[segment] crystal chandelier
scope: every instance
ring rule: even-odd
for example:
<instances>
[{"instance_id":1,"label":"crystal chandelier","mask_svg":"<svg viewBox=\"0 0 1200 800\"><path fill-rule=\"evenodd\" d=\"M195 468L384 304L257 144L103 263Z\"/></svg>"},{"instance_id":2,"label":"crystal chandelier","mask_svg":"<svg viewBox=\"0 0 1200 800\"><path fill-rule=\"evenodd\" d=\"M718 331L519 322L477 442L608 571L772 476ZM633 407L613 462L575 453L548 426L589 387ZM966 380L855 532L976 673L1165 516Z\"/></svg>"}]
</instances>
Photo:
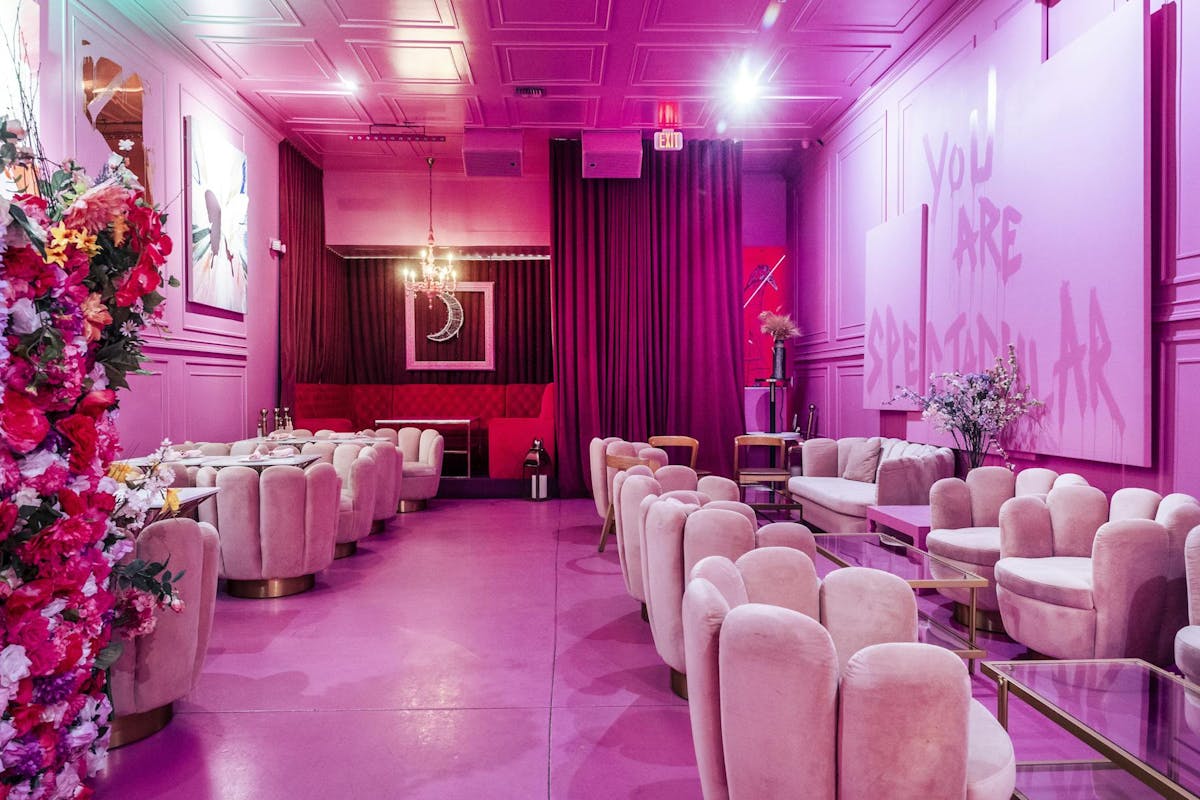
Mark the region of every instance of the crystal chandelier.
<instances>
[{"instance_id":1,"label":"crystal chandelier","mask_svg":"<svg viewBox=\"0 0 1200 800\"><path fill-rule=\"evenodd\" d=\"M432 157L426 157L429 170L429 226L427 247L421 251L419 270L405 269L403 273L406 292L411 295L424 292L430 299L439 294L455 292L457 276L453 261L453 253L447 251L444 262L439 263L435 255L435 240L432 215L433 189L433 167L436 160Z\"/></svg>"}]
</instances>

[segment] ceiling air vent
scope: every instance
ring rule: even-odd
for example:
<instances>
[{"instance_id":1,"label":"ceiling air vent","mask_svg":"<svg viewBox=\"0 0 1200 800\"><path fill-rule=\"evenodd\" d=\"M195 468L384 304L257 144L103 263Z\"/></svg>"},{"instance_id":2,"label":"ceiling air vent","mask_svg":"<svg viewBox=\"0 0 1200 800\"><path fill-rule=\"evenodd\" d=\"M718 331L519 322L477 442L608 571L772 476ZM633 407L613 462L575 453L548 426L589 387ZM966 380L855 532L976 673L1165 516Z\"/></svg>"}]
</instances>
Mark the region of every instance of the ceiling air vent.
<instances>
[{"instance_id":1,"label":"ceiling air vent","mask_svg":"<svg viewBox=\"0 0 1200 800\"><path fill-rule=\"evenodd\" d=\"M516 96L523 97L540 97L544 96L545 92L544 88L533 86L517 86L514 90Z\"/></svg>"}]
</instances>

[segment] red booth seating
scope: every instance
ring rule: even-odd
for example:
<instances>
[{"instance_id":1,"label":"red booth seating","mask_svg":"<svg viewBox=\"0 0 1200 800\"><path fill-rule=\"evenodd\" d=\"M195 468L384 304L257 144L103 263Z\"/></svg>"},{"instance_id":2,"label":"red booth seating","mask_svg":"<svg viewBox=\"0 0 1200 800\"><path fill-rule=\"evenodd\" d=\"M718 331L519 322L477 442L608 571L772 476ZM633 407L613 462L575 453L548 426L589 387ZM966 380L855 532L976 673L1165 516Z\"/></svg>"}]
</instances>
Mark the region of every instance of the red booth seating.
<instances>
[{"instance_id":1,"label":"red booth seating","mask_svg":"<svg viewBox=\"0 0 1200 800\"><path fill-rule=\"evenodd\" d=\"M489 475L494 478L521 478L525 455L534 438L540 438L549 454L554 458L554 384L349 384L296 384L295 426L312 430L326 428L338 431L349 431L375 427L376 419L403 418L475 419L475 433L486 433L488 441Z\"/></svg>"}]
</instances>

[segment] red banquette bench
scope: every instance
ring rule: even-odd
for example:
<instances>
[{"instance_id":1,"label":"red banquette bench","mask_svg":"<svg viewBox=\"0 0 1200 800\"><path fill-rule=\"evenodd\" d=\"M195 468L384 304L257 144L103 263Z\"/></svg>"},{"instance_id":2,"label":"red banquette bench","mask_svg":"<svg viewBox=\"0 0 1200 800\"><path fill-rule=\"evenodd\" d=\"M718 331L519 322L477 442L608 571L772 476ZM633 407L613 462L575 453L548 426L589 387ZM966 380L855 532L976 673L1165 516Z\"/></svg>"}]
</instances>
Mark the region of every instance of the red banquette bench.
<instances>
[{"instance_id":1,"label":"red banquette bench","mask_svg":"<svg viewBox=\"0 0 1200 800\"><path fill-rule=\"evenodd\" d=\"M487 433L489 476L495 478L521 478L524 457L534 438L541 438L548 453L554 458L554 384L297 384L294 417L296 427L316 430L325 428L337 431L350 431L374 427L375 420L390 418L470 418L476 420L475 433Z\"/></svg>"}]
</instances>

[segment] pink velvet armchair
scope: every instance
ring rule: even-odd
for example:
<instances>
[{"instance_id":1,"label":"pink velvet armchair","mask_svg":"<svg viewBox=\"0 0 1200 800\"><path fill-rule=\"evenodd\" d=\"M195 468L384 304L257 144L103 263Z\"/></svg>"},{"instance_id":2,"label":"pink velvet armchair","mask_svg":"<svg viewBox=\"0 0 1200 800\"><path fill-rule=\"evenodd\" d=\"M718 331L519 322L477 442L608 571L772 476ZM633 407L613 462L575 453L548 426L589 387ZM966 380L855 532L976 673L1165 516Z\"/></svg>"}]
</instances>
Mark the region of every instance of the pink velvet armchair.
<instances>
[{"instance_id":1,"label":"pink velvet armchair","mask_svg":"<svg viewBox=\"0 0 1200 800\"><path fill-rule=\"evenodd\" d=\"M1000 557L1000 509L1004 502L1016 496L1045 495L1055 486L1088 485L1082 477L1069 473L1061 475L1050 469L1032 468L1015 473L1005 467L987 466L971 470L965 479L945 478L936 482L930 492L932 527L926 539L927 550L964 570L988 579L989 587L977 591L977 625L991 631L1003 631L995 587L995 565ZM938 592L955 602L955 617L965 625L969 614L969 589L943 588ZM935 576L939 576L939 565L935 562L932 568Z\"/></svg>"},{"instance_id":2,"label":"pink velvet armchair","mask_svg":"<svg viewBox=\"0 0 1200 800\"><path fill-rule=\"evenodd\" d=\"M372 516L372 533L378 533L383 530L387 522L397 516L402 484L403 457L397 446L389 442L381 442L372 445L376 456L377 468L377 487L374 510Z\"/></svg>"},{"instance_id":3,"label":"pink velvet armchair","mask_svg":"<svg viewBox=\"0 0 1200 800\"><path fill-rule=\"evenodd\" d=\"M202 468L197 475L197 486L216 486L221 490L216 497L198 507L202 521L210 523L219 531L221 575L226 579L226 591L232 596L254 598L277 597L307 591L313 587L316 573L332 564L338 528L339 506L339 479L333 465L318 462L305 470L289 466L270 466L259 473L249 467Z\"/></svg>"},{"instance_id":4,"label":"pink velvet armchair","mask_svg":"<svg viewBox=\"0 0 1200 800\"><path fill-rule=\"evenodd\" d=\"M1015 760L1010 738L991 714L971 696L970 680L962 660L942 647L915 643L877 643L856 652L841 669L833 639L821 624L803 613L777 606L749 603L730 610L720 630L718 650L721 726L728 795L731 800L871 800L1009 800L1015 784ZM727 796L705 793L706 800Z\"/></svg>"},{"instance_id":5,"label":"pink velvet armchair","mask_svg":"<svg viewBox=\"0 0 1200 800\"><path fill-rule=\"evenodd\" d=\"M1200 522L1200 506L1191 496L1175 494L1163 498L1152 490L1129 488L1118 490L1109 502L1100 490L1082 485L1053 488L1045 500L1035 496L1012 498L1001 507L1001 557L995 569L998 601L1008 635L1033 650L1055 658L1098 658L1139 657L1162 665L1170 662L1174 634L1186 622L1187 603L1183 544L1189 530Z\"/></svg>"},{"instance_id":6,"label":"pink velvet armchair","mask_svg":"<svg viewBox=\"0 0 1200 800\"><path fill-rule=\"evenodd\" d=\"M1186 539L1185 556L1186 581L1188 593L1188 625L1179 629L1174 642L1174 654L1176 667L1190 680L1195 683L1200 682L1200 526L1192 529Z\"/></svg>"},{"instance_id":7,"label":"pink velvet armchair","mask_svg":"<svg viewBox=\"0 0 1200 800\"><path fill-rule=\"evenodd\" d=\"M815 541L810 531L799 523L779 522L757 528L753 509L739 502L713 501L703 506L682 503L671 498L651 502L645 517L643 551L647 610L655 647L670 669L671 688L681 697L687 696L682 609L682 603L686 582L695 564L705 557L719 555L734 560L757 547L786 546L805 552L811 559L815 557Z\"/></svg>"},{"instance_id":8,"label":"pink velvet armchair","mask_svg":"<svg viewBox=\"0 0 1200 800\"><path fill-rule=\"evenodd\" d=\"M627 589L632 597L644 605L645 597L641 542L644 515L642 505L645 498L676 492L698 492L697 499L701 505L711 500L736 500L740 497L738 487L733 481L717 476L700 477L689 467L670 465L662 467L655 474L646 466L638 465L618 473L613 480L613 501L616 537L621 568Z\"/></svg>"},{"instance_id":9,"label":"pink velvet armchair","mask_svg":"<svg viewBox=\"0 0 1200 800\"><path fill-rule=\"evenodd\" d=\"M348 557L356 552L359 541L371 534L373 518L376 508L376 499L379 494L379 468L377 460L377 452L373 447L354 444L340 444L335 448L333 464L341 483L337 533L334 559Z\"/></svg>"},{"instance_id":10,"label":"pink velvet armchair","mask_svg":"<svg viewBox=\"0 0 1200 800\"><path fill-rule=\"evenodd\" d=\"M117 747L142 739L165 726L171 718L173 702L187 695L194 687L204 662L212 625L219 566L219 543L217 531L210 525L183 518L173 518L153 523L141 531L136 541L134 557L150 561L167 562L173 574L184 574L174 583L184 604L182 611L159 610L153 632L127 642L124 651L110 669L109 682L115 713L111 745Z\"/></svg>"},{"instance_id":11,"label":"pink velvet armchair","mask_svg":"<svg viewBox=\"0 0 1200 800\"><path fill-rule=\"evenodd\" d=\"M402 461L399 512L406 513L422 510L427 506L428 500L436 496L440 483L443 465L444 437L437 430L406 427L398 431L398 447L401 451Z\"/></svg>"},{"instance_id":12,"label":"pink velvet armchair","mask_svg":"<svg viewBox=\"0 0 1200 800\"><path fill-rule=\"evenodd\" d=\"M917 609L913 592L905 581L882 571L860 568L840 569L830 574L824 583L818 579L811 557L798 550L785 547L765 547L746 552L735 563L719 555L704 558L693 567L682 605L691 722L698 766L705 800L728 797L721 736L720 683L718 653L721 626L730 609L748 603L763 603L787 608L822 621L834 642L839 666L864 647L884 641L914 642L917 635Z\"/></svg>"},{"instance_id":13,"label":"pink velvet armchair","mask_svg":"<svg viewBox=\"0 0 1200 800\"><path fill-rule=\"evenodd\" d=\"M589 480L597 511L603 522L598 551L604 552L608 535L615 531L614 483L618 474L628 468L639 465L648 467L652 473L668 464L668 457L665 451L641 442L629 443L615 436L603 439L593 438L589 445Z\"/></svg>"}]
</instances>

